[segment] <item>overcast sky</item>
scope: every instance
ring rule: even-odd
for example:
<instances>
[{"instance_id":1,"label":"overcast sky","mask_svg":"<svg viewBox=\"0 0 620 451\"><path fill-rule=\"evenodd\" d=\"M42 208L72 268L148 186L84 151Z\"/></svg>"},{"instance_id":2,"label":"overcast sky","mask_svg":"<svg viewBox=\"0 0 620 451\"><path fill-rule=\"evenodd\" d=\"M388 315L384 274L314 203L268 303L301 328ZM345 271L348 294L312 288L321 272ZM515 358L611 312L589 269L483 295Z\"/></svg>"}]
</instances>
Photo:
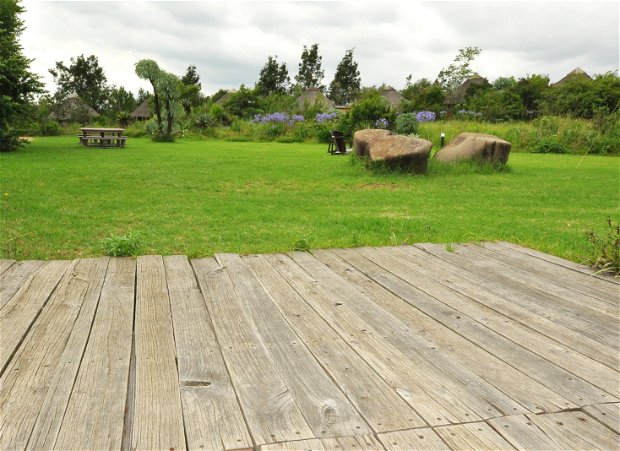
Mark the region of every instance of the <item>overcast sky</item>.
<instances>
[{"instance_id":1,"label":"overcast sky","mask_svg":"<svg viewBox=\"0 0 620 451\"><path fill-rule=\"evenodd\" d=\"M279 61L287 64L291 78L296 74L303 46L318 43L325 73L324 85L328 85L346 50L353 48L364 86L388 84L402 90L408 73L416 80L423 77L434 80L439 71L453 60L459 48L478 45L483 51L472 65L473 70L492 81L500 76L523 76L534 73L547 74L554 82L578 66L591 74L619 70L619 2L565 2L463 1L455 2L388 0L327 2L291 1L105 2L78 1L50 2L23 0L25 29L21 39L25 55L34 59L31 69L42 76L48 89L53 92L56 88L48 71L58 60L67 63L72 56L96 54L110 83L137 92L138 88L150 86L135 75L134 64L145 57L156 60L162 68L182 76L190 64L196 65L206 95L220 88L236 88L241 84L254 85L269 55L277 55Z\"/></svg>"}]
</instances>

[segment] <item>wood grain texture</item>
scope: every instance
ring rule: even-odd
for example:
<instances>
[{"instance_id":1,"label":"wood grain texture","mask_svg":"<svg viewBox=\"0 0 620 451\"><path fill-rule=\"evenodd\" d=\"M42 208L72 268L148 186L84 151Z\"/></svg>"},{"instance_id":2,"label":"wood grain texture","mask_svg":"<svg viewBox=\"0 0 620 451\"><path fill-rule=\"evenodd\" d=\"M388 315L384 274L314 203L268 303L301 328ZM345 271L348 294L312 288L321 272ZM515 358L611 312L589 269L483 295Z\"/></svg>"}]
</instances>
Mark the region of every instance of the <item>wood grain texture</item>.
<instances>
[{"instance_id":1,"label":"wood grain texture","mask_svg":"<svg viewBox=\"0 0 620 451\"><path fill-rule=\"evenodd\" d=\"M223 355L248 425L256 445L298 439L315 438L312 430L305 419L269 354L266 344L262 342L256 327L240 306L240 300L234 289L228 274L214 259L199 259L191 261L206 302Z\"/></svg>"},{"instance_id":2,"label":"wood grain texture","mask_svg":"<svg viewBox=\"0 0 620 451\"><path fill-rule=\"evenodd\" d=\"M522 246L507 242L499 241L494 243L504 248L517 251L525 254L570 270L581 273L600 280L604 282L616 285L620 285L620 281L618 277L602 274L597 274L590 268L584 265L575 263L571 261L567 260Z\"/></svg>"},{"instance_id":3,"label":"wood grain texture","mask_svg":"<svg viewBox=\"0 0 620 451\"><path fill-rule=\"evenodd\" d=\"M378 434L378 438L386 450L396 451L411 450L447 450L451 449L447 445L433 429L429 428L422 428L418 429L414 429Z\"/></svg>"},{"instance_id":4,"label":"wood grain texture","mask_svg":"<svg viewBox=\"0 0 620 451\"><path fill-rule=\"evenodd\" d=\"M511 450L516 449L493 429L487 424L483 422L477 422L475 423L470 423L450 426L446 426L435 428L435 431L450 448L454 450Z\"/></svg>"},{"instance_id":5,"label":"wood grain texture","mask_svg":"<svg viewBox=\"0 0 620 451\"><path fill-rule=\"evenodd\" d=\"M3 273L10 267L15 263L15 260L11 259L0 259L0 275Z\"/></svg>"},{"instance_id":6,"label":"wood grain texture","mask_svg":"<svg viewBox=\"0 0 620 451\"><path fill-rule=\"evenodd\" d=\"M338 335L324 319L320 317L271 265L264 256L258 255L243 256L243 260L260 282L280 311L305 344L366 420L374 431L382 431L424 426L425 422L346 342L343 338Z\"/></svg>"},{"instance_id":7,"label":"wood grain texture","mask_svg":"<svg viewBox=\"0 0 620 451\"><path fill-rule=\"evenodd\" d=\"M563 448L551 438L527 417L523 415L518 416L510 416L487 420L488 424L505 439L518 449L529 450L557 450Z\"/></svg>"},{"instance_id":8,"label":"wood grain texture","mask_svg":"<svg viewBox=\"0 0 620 451\"><path fill-rule=\"evenodd\" d=\"M306 451L310 450L329 451L337 450L348 451L382 451L385 449L379 441L374 436L368 435L358 435L354 436L317 439L312 439L300 441L285 442L263 445L259 448L262 451Z\"/></svg>"},{"instance_id":9,"label":"wood grain texture","mask_svg":"<svg viewBox=\"0 0 620 451\"><path fill-rule=\"evenodd\" d=\"M585 413L577 411L566 412L538 415L527 415L528 419L533 423L555 442L558 444L560 449L571 449L580 450L591 449L614 450L619 448L620 444L620 437L618 434Z\"/></svg>"},{"instance_id":10,"label":"wood grain texture","mask_svg":"<svg viewBox=\"0 0 620 451\"><path fill-rule=\"evenodd\" d=\"M534 298L516 292L463 269L467 267L467 260L449 261L451 253L434 247L433 251L445 258L441 258L433 253L423 250L423 245L417 245L404 248L411 255L424 259L423 269L418 270L432 279L439 281L453 290L504 315L512 320L541 333L609 367L613 370L617 370L619 361L612 348L581 334L572 327L570 322L565 318L560 321L560 315L550 310Z\"/></svg>"},{"instance_id":11,"label":"wood grain texture","mask_svg":"<svg viewBox=\"0 0 620 451\"><path fill-rule=\"evenodd\" d=\"M610 403L608 404L601 404L583 407L583 411L617 433L620 433L620 403Z\"/></svg>"},{"instance_id":12,"label":"wood grain texture","mask_svg":"<svg viewBox=\"0 0 620 451\"><path fill-rule=\"evenodd\" d=\"M47 263L36 272L31 280L17 291L4 306L0 312L0 331L3 345L0 349L0 371L3 371L13 354L24 338L30 327L37 317L66 271L75 266L75 262L65 261L52 261Z\"/></svg>"},{"instance_id":13,"label":"wood grain texture","mask_svg":"<svg viewBox=\"0 0 620 451\"><path fill-rule=\"evenodd\" d=\"M90 336L55 445L55 449L120 449L121 446L132 341L136 263L134 259L124 258L115 258L110 260Z\"/></svg>"},{"instance_id":14,"label":"wood grain texture","mask_svg":"<svg viewBox=\"0 0 620 451\"><path fill-rule=\"evenodd\" d=\"M171 256L164 259L173 324L186 434L188 449L222 449L251 448L253 444L239 405L218 344L205 303L197 283L192 267L185 256Z\"/></svg>"},{"instance_id":15,"label":"wood grain texture","mask_svg":"<svg viewBox=\"0 0 620 451\"><path fill-rule=\"evenodd\" d=\"M0 312L10 299L18 290L22 286L31 283L34 273L45 263L41 261L20 261L6 268L0 275Z\"/></svg>"},{"instance_id":16,"label":"wood grain texture","mask_svg":"<svg viewBox=\"0 0 620 451\"><path fill-rule=\"evenodd\" d=\"M178 374L175 359L175 347L168 292L163 261L161 256L144 256L137 259L137 273L135 331L135 397L133 401L132 437L131 446L135 449L171 449L180 450L186 448Z\"/></svg>"},{"instance_id":17,"label":"wood grain texture","mask_svg":"<svg viewBox=\"0 0 620 451\"><path fill-rule=\"evenodd\" d=\"M35 437L46 434L42 422L50 422L50 428L56 428L66 405L75 375L70 372L64 380L63 371L79 363L81 355L78 351L81 340L74 340L81 335L82 327L91 327L88 323L92 318L105 272L106 259L87 259L72 262L67 272L65 265L54 265L53 269L64 274L49 301L14 356L0 379L0 410L3 415L3 421L0 427L0 449L26 448L33 433ZM44 411L52 418L39 417L40 411ZM57 284L51 283L47 285L50 290ZM78 329L73 332L77 321ZM49 294L40 296L47 298Z\"/></svg>"}]
</instances>

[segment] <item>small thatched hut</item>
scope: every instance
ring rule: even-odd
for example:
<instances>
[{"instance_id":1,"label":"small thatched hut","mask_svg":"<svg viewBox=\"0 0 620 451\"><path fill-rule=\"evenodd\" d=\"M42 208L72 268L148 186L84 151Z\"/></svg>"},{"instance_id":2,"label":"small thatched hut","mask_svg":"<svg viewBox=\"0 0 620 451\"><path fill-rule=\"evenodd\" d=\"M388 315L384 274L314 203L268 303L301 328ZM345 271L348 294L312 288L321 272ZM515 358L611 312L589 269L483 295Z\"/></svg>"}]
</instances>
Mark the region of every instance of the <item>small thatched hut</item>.
<instances>
[{"instance_id":1,"label":"small thatched hut","mask_svg":"<svg viewBox=\"0 0 620 451\"><path fill-rule=\"evenodd\" d=\"M55 107L50 116L50 118L56 120L61 123L72 122L86 123L95 117L99 116L99 113L83 101L76 93L72 93Z\"/></svg>"},{"instance_id":2,"label":"small thatched hut","mask_svg":"<svg viewBox=\"0 0 620 451\"><path fill-rule=\"evenodd\" d=\"M215 102L216 105L223 106L226 104L233 94L237 93L237 90L233 89L230 89L221 97Z\"/></svg>"},{"instance_id":3,"label":"small thatched hut","mask_svg":"<svg viewBox=\"0 0 620 451\"><path fill-rule=\"evenodd\" d=\"M569 80L577 79L579 78L592 79L584 70L579 67L577 67L561 79L555 83L552 84L552 86L559 86L565 83Z\"/></svg>"},{"instance_id":4,"label":"small thatched hut","mask_svg":"<svg viewBox=\"0 0 620 451\"><path fill-rule=\"evenodd\" d=\"M489 87L490 85L487 79L475 73L470 78L465 81L451 93L447 95L445 100L445 104L451 106L459 104L463 102L467 96L472 94L475 90L480 88Z\"/></svg>"},{"instance_id":5,"label":"small thatched hut","mask_svg":"<svg viewBox=\"0 0 620 451\"><path fill-rule=\"evenodd\" d=\"M130 115L131 118L135 120L147 120L151 118L150 107L150 99L148 98L142 102Z\"/></svg>"},{"instance_id":6,"label":"small thatched hut","mask_svg":"<svg viewBox=\"0 0 620 451\"><path fill-rule=\"evenodd\" d=\"M390 105L390 106L397 109L400 104L405 98L397 91L393 87L389 86L383 86L379 91L380 95L386 99Z\"/></svg>"},{"instance_id":7,"label":"small thatched hut","mask_svg":"<svg viewBox=\"0 0 620 451\"><path fill-rule=\"evenodd\" d=\"M297 103L302 110L315 105L320 105L323 109L328 110L334 110L334 102L329 99L317 88L312 87L306 89L297 99Z\"/></svg>"}]
</instances>

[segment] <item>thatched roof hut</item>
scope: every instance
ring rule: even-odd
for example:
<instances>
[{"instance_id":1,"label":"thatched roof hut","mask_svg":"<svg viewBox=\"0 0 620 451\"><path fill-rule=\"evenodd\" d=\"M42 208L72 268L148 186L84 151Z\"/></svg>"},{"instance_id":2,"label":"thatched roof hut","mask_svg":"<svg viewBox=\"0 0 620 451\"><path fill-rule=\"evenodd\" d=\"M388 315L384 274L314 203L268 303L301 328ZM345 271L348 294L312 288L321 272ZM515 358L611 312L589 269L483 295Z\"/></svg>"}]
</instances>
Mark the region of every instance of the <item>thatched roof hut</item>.
<instances>
[{"instance_id":1,"label":"thatched roof hut","mask_svg":"<svg viewBox=\"0 0 620 451\"><path fill-rule=\"evenodd\" d=\"M230 89L221 97L215 102L216 105L223 106L228 102L233 94L237 93L237 90L233 89Z\"/></svg>"},{"instance_id":2,"label":"thatched roof hut","mask_svg":"<svg viewBox=\"0 0 620 451\"><path fill-rule=\"evenodd\" d=\"M389 86L385 86L379 89L379 94L387 100L391 107L397 108L400 104L405 98L397 91L393 87Z\"/></svg>"},{"instance_id":3,"label":"thatched roof hut","mask_svg":"<svg viewBox=\"0 0 620 451\"><path fill-rule=\"evenodd\" d=\"M323 108L327 110L334 110L334 102L329 99L317 88L312 87L306 89L297 99L297 103L302 110L315 105L319 105Z\"/></svg>"},{"instance_id":4,"label":"thatched roof hut","mask_svg":"<svg viewBox=\"0 0 620 451\"><path fill-rule=\"evenodd\" d=\"M146 120L151 119L150 106L150 98L148 98L142 102L130 115L131 119Z\"/></svg>"},{"instance_id":5,"label":"thatched roof hut","mask_svg":"<svg viewBox=\"0 0 620 451\"><path fill-rule=\"evenodd\" d=\"M487 87L491 86L487 79L476 73L469 78L465 81L451 93L446 96L445 104L450 105L456 105L463 102L466 96L472 93L475 89Z\"/></svg>"},{"instance_id":6,"label":"thatched roof hut","mask_svg":"<svg viewBox=\"0 0 620 451\"><path fill-rule=\"evenodd\" d=\"M561 85L565 83L569 80L580 78L592 79L584 70L579 67L577 67L571 71L565 76L561 79L555 83L552 84L552 86L557 86Z\"/></svg>"},{"instance_id":7,"label":"thatched roof hut","mask_svg":"<svg viewBox=\"0 0 620 451\"><path fill-rule=\"evenodd\" d=\"M55 107L49 117L61 123L68 122L81 122L85 123L95 117L99 116L99 113L83 101L76 93L72 93Z\"/></svg>"}]
</instances>

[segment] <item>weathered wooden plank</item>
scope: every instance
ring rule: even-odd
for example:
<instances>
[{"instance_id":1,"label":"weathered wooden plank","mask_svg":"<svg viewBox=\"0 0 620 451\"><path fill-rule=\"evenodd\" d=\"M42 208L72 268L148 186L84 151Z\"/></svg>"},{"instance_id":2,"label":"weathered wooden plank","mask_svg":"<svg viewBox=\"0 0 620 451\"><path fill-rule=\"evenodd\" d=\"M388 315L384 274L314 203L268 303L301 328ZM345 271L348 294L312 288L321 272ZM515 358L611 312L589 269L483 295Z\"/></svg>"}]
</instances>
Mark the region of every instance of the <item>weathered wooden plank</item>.
<instances>
[{"instance_id":1,"label":"weathered wooden plank","mask_svg":"<svg viewBox=\"0 0 620 451\"><path fill-rule=\"evenodd\" d=\"M598 274L590 268L584 265L580 264L532 249L507 242L499 241L494 243L504 248L517 251L557 265L586 275L618 286L620 282L617 277L613 277L609 275L602 274Z\"/></svg>"},{"instance_id":2,"label":"weathered wooden plank","mask_svg":"<svg viewBox=\"0 0 620 451\"><path fill-rule=\"evenodd\" d=\"M618 318L619 306L609 302L617 293L611 286L609 290L599 290L601 300L592 289L585 289L571 284L571 279L561 280L556 277L544 277L544 269L533 268L523 269L517 258L507 261L511 257L506 257L501 254L485 248L484 245L462 244L455 247L455 254L462 255L476 262L480 268L492 268L498 281L509 279L518 283L514 285L520 287L520 291L524 291L523 284L527 287L526 292L532 291L536 293L550 294L556 308L583 313L600 319L602 324L609 324L613 320Z\"/></svg>"},{"instance_id":3,"label":"weathered wooden plank","mask_svg":"<svg viewBox=\"0 0 620 451\"><path fill-rule=\"evenodd\" d=\"M526 295L517 293L499 284L491 282L478 275L463 270L464 266L450 262L413 246L409 246L402 249L408 253L423 260L424 264L417 269L431 279L436 280L475 301L495 310L511 319L537 331L615 370L618 366L618 357L612 348L581 334L570 327L570 322L562 318L534 299ZM465 266L467 262L460 262ZM438 254L441 250L435 249Z\"/></svg>"},{"instance_id":4,"label":"weathered wooden plank","mask_svg":"<svg viewBox=\"0 0 620 451\"><path fill-rule=\"evenodd\" d=\"M528 419L537 426L548 436L559 445L559 449L600 449L611 450L618 449L620 444L620 436L615 432L584 413L579 411L566 412L538 415L527 415Z\"/></svg>"},{"instance_id":5,"label":"weathered wooden plank","mask_svg":"<svg viewBox=\"0 0 620 451\"><path fill-rule=\"evenodd\" d=\"M425 422L331 327L326 321L317 314L270 264L263 255L242 256L243 261L257 278L286 319L323 367L340 387L370 425L374 431L385 431L425 426Z\"/></svg>"},{"instance_id":6,"label":"weathered wooden plank","mask_svg":"<svg viewBox=\"0 0 620 451\"><path fill-rule=\"evenodd\" d=\"M260 337L277 368L279 373L316 437L330 437L372 433L372 431L347 398L315 359L310 351L287 322L257 280L238 255L232 254L216 254L216 259L225 269L232 281L234 289L240 301L238 307L250 317Z\"/></svg>"},{"instance_id":7,"label":"weathered wooden plank","mask_svg":"<svg viewBox=\"0 0 620 451\"><path fill-rule=\"evenodd\" d=\"M0 329L2 333L2 345L0 349L0 375L4 370L9 360L20 344L63 275L73 264L69 261L52 261L47 263L36 272L30 283L23 285L11 298L0 312Z\"/></svg>"},{"instance_id":8,"label":"weathered wooden plank","mask_svg":"<svg viewBox=\"0 0 620 451\"><path fill-rule=\"evenodd\" d=\"M4 271L5 271L15 263L15 260L11 259L0 259L0 274L4 273Z\"/></svg>"},{"instance_id":9,"label":"weathered wooden plank","mask_svg":"<svg viewBox=\"0 0 620 451\"><path fill-rule=\"evenodd\" d=\"M51 448L60 449L119 449L121 444L132 338L134 302L135 274L136 265L135 260L126 258L116 258L109 261L97 309L81 364L67 404L66 412L63 411L62 424L55 440L53 432L57 430L59 425L55 422L49 423L51 415L42 413L38 418L45 421L40 425L43 432L36 440L34 434L29 446L35 449ZM54 383L55 386L72 382L71 374L75 372L75 368L66 366L58 374L61 380ZM85 339L84 335L88 330L76 323L73 329L72 338L75 342ZM70 357L76 365L81 360L74 355ZM79 346L75 346L67 348L77 351ZM63 359L69 359L66 351Z\"/></svg>"},{"instance_id":10,"label":"weathered wooden plank","mask_svg":"<svg viewBox=\"0 0 620 451\"><path fill-rule=\"evenodd\" d=\"M410 332L407 326L383 310L309 254L295 253L294 258L300 266L286 258L274 259L272 263L302 295L322 317L328 321L347 341L430 424L444 424L502 415L498 412L527 410L459 364L433 353L432 344ZM299 274L301 269L309 273L311 278L305 273Z\"/></svg>"},{"instance_id":11,"label":"weathered wooden plank","mask_svg":"<svg viewBox=\"0 0 620 451\"><path fill-rule=\"evenodd\" d=\"M50 382L50 387L40 409L28 446L33 449L54 449L74 388L81 389L75 385L81 363L87 363L83 358L100 300L103 295L103 288L110 259L106 257L98 260L96 266L88 273L80 274L81 278L89 281L89 287L85 294L72 330L53 377ZM93 392L97 394L96 398L104 398L108 396L117 396L115 391L110 394L102 393L99 385L106 375L96 374L87 389L86 397L93 398ZM87 410L79 413L73 420L84 424L98 415L106 415L102 422L107 422L107 412L101 411L92 413ZM130 312L133 312L133 285L134 271L130 270L129 281L132 289L127 297L123 301L130 303ZM117 437L119 445L122 428L123 420L122 412L125 406L124 397L120 400L120 414L117 418L119 427ZM104 349L99 349L89 356L93 360L106 359L102 354ZM131 346L131 314L126 333L127 340ZM120 385L116 387L122 390L127 384L127 374L125 373ZM128 352L126 365L130 365ZM112 340L106 336L104 340ZM72 446L63 449L76 448ZM71 427L80 427L75 424ZM99 423L96 427L102 427Z\"/></svg>"},{"instance_id":12,"label":"weathered wooden plank","mask_svg":"<svg viewBox=\"0 0 620 451\"><path fill-rule=\"evenodd\" d=\"M386 450L396 451L411 450L448 450L450 449L442 439L430 428L421 428L419 429L412 429L378 434L378 438Z\"/></svg>"},{"instance_id":13,"label":"weathered wooden plank","mask_svg":"<svg viewBox=\"0 0 620 451\"><path fill-rule=\"evenodd\" d=\"M458 248L453 252L449 252L441 246L433 244L421 244L416 246L427 252L446 260L486 279L505 289L511 290L515 296L519 296L533 310L543 306L548 316L587 337L611 347L618 346L618 340L611 337L617 330L617 319L607 314L593 310L585 305L570 301L557 289L548 284L541 283L532 278L528 284L527 277L517 275L516 270L479 255L485 250L481 248L474 252L464 247ZM409 251L415 252L415 248L410 247Z\"/></svg>"},{"instance_id":14,"label":"weathered wooden plank","mask_svg":"<svg viewBox=\"0 0 620 451\"><path fill-rule=\"evenodd\" d=\"M291 392L279 375L280 369L275 366L266 348L266 344L262 343L255 326L239 306L240 301L226 271L213 259L198 259L191 262L196 274L198 282L206 302L221 349L248 426L256 445L284 441L313 438L313 433L292 396Z\"/></svg>"},{"instance_id":15,"label":"weathered wooden plank","mask_svg":"<svg viewBox=\"0 0 620 451\"><path fill-rule=\"evenodd\" d=\"M444 302L455 293L435 282L431 282L404 264L391 252L382 253L378 250L361 249L359 253L353 250L315 251L319 258L344 277L364 289L369 297L403 321L414 331L434 343L435 351L461 362L477 374L532 411L555 411L559 409L574 407L585 398L599 401L604 394L609 399L615 399L605 392L563 370L487 328L482 324ZM528 359L522 368L514 363L521 363L522 358ZM557 384L562 384L562 388L558 391ZM340 255L343 260L338 259L335 255Z\"/></svg>"},{"instance_id":16,"label":"weathered wooden plank","mask_svg":"<svg viewBox=\"0 0 620 451\"><path fill-rule=\"evenodd\" d=\"M484 248L494 252L496 257L500 258L503 262L520 268L535 274L544 279L555 283L559 282L563 286L580 293L591 296L609 303L618 307L620 295L618 287L596 278L549 262L523 253L516 250L506 248L496 243L491 242L481 244Z\"/></svg>"},{"instance_id":17,"label":"weathered wooden plank","mask_svg":"<svg viewBox=\"0 0 620 451\"><path fill-rule=\"evenodd\" d=\"M24 285L28 284L32 281L33 275L40 267L44 265L44 262L40 261L21 261L14 264L0 275L0 315L3 308L14 294Z\"/></svg>"},{"instance_id":18,"label":"weathered wooden plank","mask_svg":"<svg viewBox=\"0 0 620 451\"><path fill-rule=\"evenodd\" d=\"M187 444L189 449L224 449L251 448L253 444L245 422L212 327L211 321L203 298L197 284L193 270L185 256L163 257L170 299L182 400Z\"/></svg>"},{"instance_id":19,"label":"weathered wooden plank","mask_svg":"<svg viewBox=\"0 0 620 451\"><path fill-rule=\"evenodd\" d=\"M65 273L50 299L0 379L0 410L3 415L3 421L0 425L0 449L26 448L30 440L34 441L46 434L45 425L56 431L67 404L76 373L74 369L79 363L87 331L90 327L103 281L107 259L87 259L68 263L70 269L66 272L64 266L55 269ZM46 442L48 448L54 444Z\"/></svg>"},{"instance_id":20,"label":"weathered wooden plank","mask_svg":"<svg viewBox=\"0 0 620 451\"><path fill-rule=\"evenodd\" d=\"M137 259L137 274L135 328L135 397L133 401L133 418L131 447L135 449L172 449L179 450L186 449L179 384L175 358L175 347L168 292L163 261L161 256L144 256Z\"/></svg>"},{"instance_id":21,"label":"weathered wooden plank","mask_svg":"<svg viewBox=\"0 0 620 451\"><path fill-rule=\"evenodd\" d=\"M475 450L479 449L496 450L511 450L515 448L503 438L487 424L483 422L470 423L448 426L437 427L435 430L443 440L452 450Z\"/></svg>"},{"instance_id":22,"label":"weathered wooden plank","mask_svg":"<svg viewBox=\"0 0 620 451\"><path fill-rule=\"evenodd\" d=\"M487 420L487 423L493 427L500 435L518 449L529 450L557 450L562 448L559 444L554 441L529 419L522 414L517 416L510 416Z\"/></svg>"},{"instance_id":23,"label":"weathered wooden plank","mask_svg":"<svg viewBox=\"0 0 620 451\"><path fill-rule=\"evenodd\" d=\"M583 407L583 409L586 413L611 429L617 433L620 433L620 403L610 403L608 404L601 404Z\"/></svg>"},{"instance_id":24,"label":"weathered wooden plank","mask_svg":"<svg viewBox=\"0 0 620 451\"><path fill-rule=\"evenodd\" d=\"M385 449L377 439L371 435L357 435L353 436L328 438L303 440L301 441L283 442L263 445L258 448L262 451L306 451L310 450L329 451L335 450L352 451L376 451Z\"/></svg>"}]
</instances>

